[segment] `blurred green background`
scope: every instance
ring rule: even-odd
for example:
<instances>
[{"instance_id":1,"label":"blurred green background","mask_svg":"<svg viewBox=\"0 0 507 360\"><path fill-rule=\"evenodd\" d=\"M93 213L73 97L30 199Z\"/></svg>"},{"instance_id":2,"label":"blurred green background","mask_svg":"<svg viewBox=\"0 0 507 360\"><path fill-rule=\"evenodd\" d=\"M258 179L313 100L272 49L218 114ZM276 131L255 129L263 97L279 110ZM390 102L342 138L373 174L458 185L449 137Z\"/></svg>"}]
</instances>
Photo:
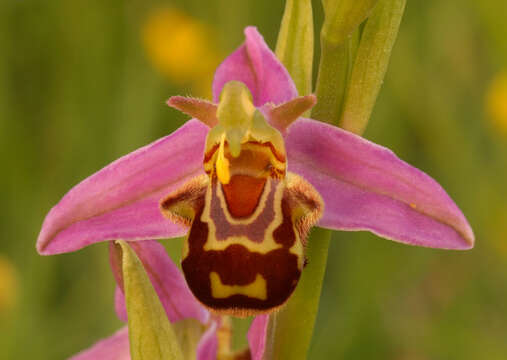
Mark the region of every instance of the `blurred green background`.
<instances>
[{"instance_id":1,"label":"blurred green background","mask_svg":"<svg viewBox=\"0 0 507 360\"><path fill-rule=\"evenodd\" d=\"M114 332L121 325L113 310L114 281L109 268L106 244L93 245L76 253L41 258L33 247L45 214L73 185L113 160L178 128L187 118L163 104L173 94L209 96L212 73L217 63L243 40L242 28L255 24L273 48L284 4L281 0L156 1L146 0L1 0L0 7L0 159L3 169L0 178L0 359L64 359ZM385 81L365 137L393 149L401 158L431 174L444 186L466 215L476 233L477 245L471 252L449 252L405 246L365 233L335 233L331 246L321 305L309 359L387 359L391 360L460 359L507 359L507 29L505 0L409 0ZM315 0L316 38L322 21L321 3ZM180 240L165 241L176 260Z\"/></svg>"}]
</instances>

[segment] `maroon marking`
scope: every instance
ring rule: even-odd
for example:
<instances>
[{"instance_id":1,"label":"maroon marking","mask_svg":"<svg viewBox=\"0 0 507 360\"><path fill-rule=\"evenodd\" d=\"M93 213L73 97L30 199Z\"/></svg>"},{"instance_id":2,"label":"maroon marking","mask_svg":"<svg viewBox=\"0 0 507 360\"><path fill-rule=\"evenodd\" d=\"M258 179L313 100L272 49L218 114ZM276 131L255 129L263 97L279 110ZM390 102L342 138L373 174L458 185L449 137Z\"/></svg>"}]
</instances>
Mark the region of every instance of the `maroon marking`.
<instances>
[{"instance_id":1,"label":"maroon marking","mask_svg":"<svg viewBox=\"0 0 507 360\"><path fill-rule=\"evenodd\" d=\"M272 153L278 161L282 162L286 162L286 158L284 154L278 152L277 150L271 142L262 143L255 141L249 141L245 144L254 144L259 146L268 147L269 147ZM216 151L218 150L219 146L219 144L215 144L204 154L204 158L203 162L205 163L209 161L213 156ZM223 144L225 145L225 149L228 149L228 145L227 141ZM226 151L226 155L229 159L229 155Z\"/></svg>"},{"instance_id":2,"label":"maroon marking","mask_svg":"<svg viewBox=\"0 0 507 360\"><path fill-rule=\"evenodd\" d=\"M231 224L226 217L219 198L216 193L218 189L217 188L220 183L215 177L212 181L210 207L210 217L215 225L216 232L215 236L218 241L222 241L232 236L239 236L246 235L252 242L261 243L265 238L265 234L268 227L274 220L275 216L275 193L278 186L282 186L278 180L271 179L271 189L265 201L264 208L257 218L249 224L245 225Z\"/></svg>"},{"instance_id":3,"label":"maroon marking","mask_svg":"<svg viewBox=\"0 0 507 360\"><path fill-rule=\"evenodd\" d=\"M258 311L265 311L281 305L286 302L295 289L301 273L298 267L298 257L289 251L296 240L292 224L290 208L288 202L283 199L282 204L283 222L274 232L275 241L284 247L262 254L249 251L245 246L237 244L230 245L224 250L213 250L205 251L203 248L207 240L208 230L208 225L200 220L204 205L203 200L196 210L196 216L188 236L189 254L182 262L182 268L189 287L195 296L205 305L216 310L240 309ZM242 295L233 295L226 298L217 299L211 296L210 272L218 273L223 284L228 285L247 285L253 282L258 274L262 275L266 281L267 291L267 298L263 300Z\"/></svg>"}]
</instances>

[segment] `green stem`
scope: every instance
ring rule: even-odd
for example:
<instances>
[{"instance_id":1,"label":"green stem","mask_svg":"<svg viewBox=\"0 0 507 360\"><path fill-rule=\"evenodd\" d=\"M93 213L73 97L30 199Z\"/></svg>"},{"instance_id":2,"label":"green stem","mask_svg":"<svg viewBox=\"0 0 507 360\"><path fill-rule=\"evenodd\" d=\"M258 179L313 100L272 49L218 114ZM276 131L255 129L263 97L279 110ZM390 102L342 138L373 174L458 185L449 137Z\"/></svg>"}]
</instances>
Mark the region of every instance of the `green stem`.
<instances>
[{"instance_id":1,"label":"green stem","mask_svg":"<svg viewBox=\"0 0 507 360\"><path fill-rule=\"evenodd\" d=\"M337 122L340 116L348 75L349 47L349 39L339 45L334 44L326 39L321 37L321 56L316 88L316 93L318 101L312 112L312 118L326 122L333 123Z\"/></svg>"},{"instance_id":2,"label":"green stem","mask_svg":"<svg viewBox=\"0 0 507 360\"><path fill-rule=\"evenodd\" d=\"M356 40L353 35L372 10L378 0L323 0L325 19L320 35L321 45L321 53L316 90L318 102L312 112L312 118L331 123L337 123L340 118L348 80L351 58L355 51Z\"/></svg>"},{"instance_id":3,"label":"green stem","mask_svg":"<svg viewBox=\"0 0 507 360\"><path fill-rule=\"evenodd\" d=\"M398 31L405 5L406 0L380 0L367 21L364 28L348 85L339 126L357 134L363 134L370 117L386 72L390 56Z\"/></svg>"},{"instance_id":4,"label":"green stem","mask_svg":"<svg viewBox=\"0 0 507 360\"><path fill-rule=\"evenodd\" d=\"M312 91L313 44L313 21L311 0L287 0L284 13L281 24L276 47L276 54L279 60L284 64L295 83L297 89L300 95L309 95Z\"/></svg>"},{"instance_id":5,"label":"green stem","mask_svg":"<svg viewBox=\"0 0 507 360\"><path fill-rule=\"evenodd\" d=\"M264 359L282 359L301 360L306 359L313 333L327 261L327 257L331 234L329 230L314 228L308 241L307 252L308 263L303 272L296 290L285 306L278 312L271 315L268 330L266 347Z\"/></svg>"}]
</instances>

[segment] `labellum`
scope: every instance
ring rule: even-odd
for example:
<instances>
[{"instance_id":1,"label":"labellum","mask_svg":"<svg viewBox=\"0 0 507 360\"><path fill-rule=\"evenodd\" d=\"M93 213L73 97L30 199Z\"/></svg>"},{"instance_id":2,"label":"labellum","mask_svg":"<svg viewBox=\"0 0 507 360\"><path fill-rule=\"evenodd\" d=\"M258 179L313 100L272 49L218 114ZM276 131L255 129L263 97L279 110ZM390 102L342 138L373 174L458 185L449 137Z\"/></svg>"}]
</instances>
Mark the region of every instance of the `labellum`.
<instances>
[{"instance_id":1,"label":"labellum","mask_svg":"<svg viewBox=\"0 0 507 360\"><path fill-rule=\"evenodd\" d=\"M238 316L247 316L270 312L282 306L293 293L305 264L305 243L309 229L319 220L323 210L322 198L311 185L298 175L287 172L287 162L283 138L279 131L268 124L261 112L254 107L250 92L242 82L232 81L224 86L218 106L201 100L179 98L171 100L169 104L196 117L212 127L207 138L203 164L205 175L194 178L161 201L161 211L167 218L190 227L185 243L182 261L182 268L188 285L198 300L213 312Z\"/></svg>"}]
</instances>

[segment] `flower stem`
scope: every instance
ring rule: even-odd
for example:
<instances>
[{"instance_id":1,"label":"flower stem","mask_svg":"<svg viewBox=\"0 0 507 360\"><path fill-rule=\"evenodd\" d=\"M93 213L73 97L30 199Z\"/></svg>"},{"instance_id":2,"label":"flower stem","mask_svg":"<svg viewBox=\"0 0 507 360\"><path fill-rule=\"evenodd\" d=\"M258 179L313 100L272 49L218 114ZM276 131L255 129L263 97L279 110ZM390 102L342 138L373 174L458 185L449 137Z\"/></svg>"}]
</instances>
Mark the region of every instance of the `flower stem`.
<instances>
[{"instance_id":1,"label":"flower stem","mask_svg":"<svg viewBox=\"0 0 507 360\"><path fill-rule=\"evenodd\" d=\"M302 360L306 358L312 337L319 304L321 290L324 277L331 234L329 230L314 228L308 241L307 250L308 263L303 272L296 290L285 306L278 312L270 316L264 359L281 359Z\"/></svg>"},{"instance_id":2,"label":"flower stem","mask_svg":"<svg viewBox=\"0 0 507 360\"><path fill-rule=\"evenodd\" d=\"M309 95L312 91L312 74L314 41L312 6L311 0L287 0L284 13L281 24L276 47L276 54L278 58L286 67L295 83L297 89L300 95Z\"/></svg>"},{"instance_id":3,"label":"flower stem","mask_svg":"<svg viewBox=\"0 0 507 360\"><path fill-rule=\"evenodd\" d=\"M369 120L374 105L386 72L390 56L398 31L405 5L406 0L380 0L373 10L364 27L354 63L346 93L339 126L358 135L363 133Z\"/></svg>"},{"instance_id":4,"label":"flower stem","mask_svg":"<svg viewBox=\"0 0 507 360\"><path fill-rule=\"evenodd\" d=\"M312 112L312 117L319 120L330 123L335 123L339 119L345 91L348 74L349 48L349 40L346 40L344 44L337 45L321 39L321 57L318 76L317 80L316 93L318 101Z\"/></svg>"},{"instance_id":5,"label":"flower stem","mask_svg":"<svg viewBox=\"0 0 507 360\"><path fill-rule=\"evenodd\" d=\"M330 123L337 123L340 118L348 80L352 54L355 52L355 44L354 33L358 31L359 25L366 19L378 0L366 0L362 1L350 0L323 0L325 19L320 35L321 45L321 53L316 90L318 101L312 112L312 117L316 119Z\"/></svg>"}]
</instances>

